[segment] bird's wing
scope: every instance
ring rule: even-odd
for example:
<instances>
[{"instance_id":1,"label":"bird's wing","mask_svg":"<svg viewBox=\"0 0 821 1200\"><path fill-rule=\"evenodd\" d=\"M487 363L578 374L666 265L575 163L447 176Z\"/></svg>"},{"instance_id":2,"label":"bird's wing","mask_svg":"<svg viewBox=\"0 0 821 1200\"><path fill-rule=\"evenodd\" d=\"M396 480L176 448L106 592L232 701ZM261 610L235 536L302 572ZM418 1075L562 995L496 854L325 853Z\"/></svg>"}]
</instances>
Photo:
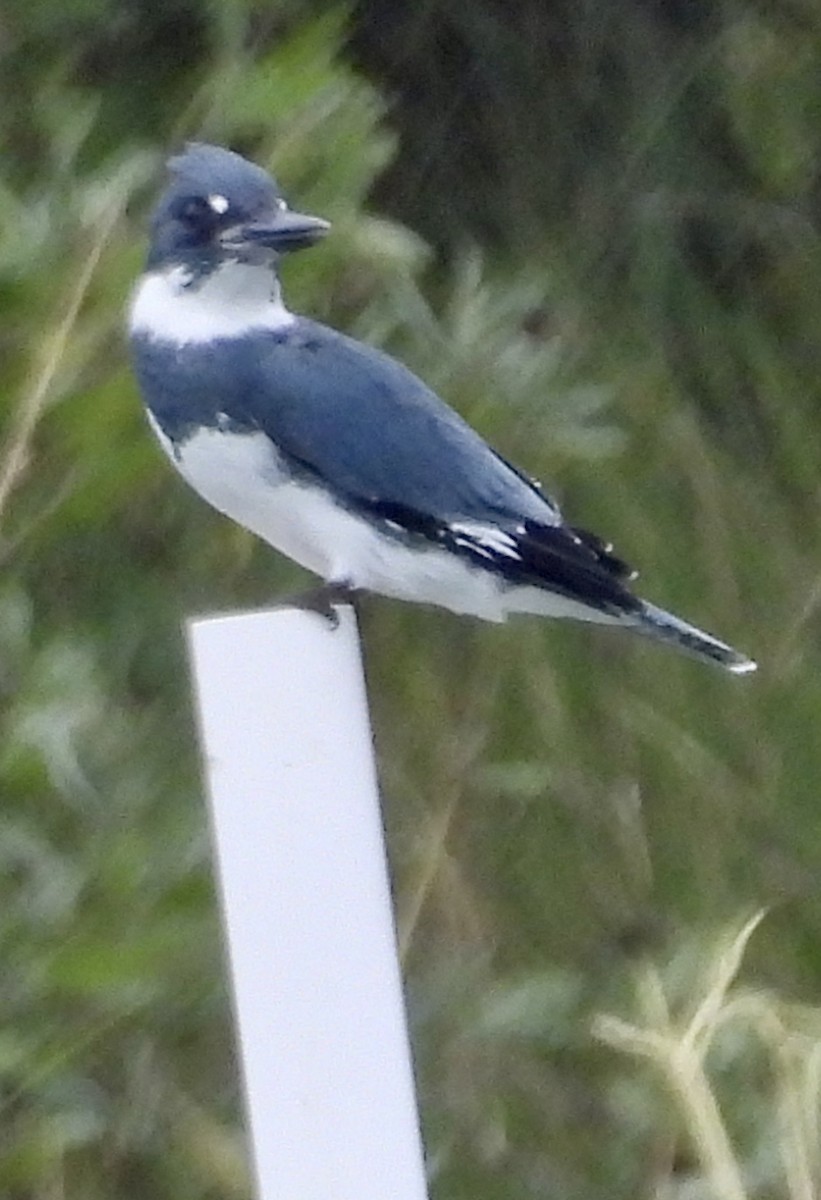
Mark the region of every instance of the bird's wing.
<instances>
[{"instance_id":1,"label":"bird's wing","mask_svg":"<svg viewBox=\"0 0 821 1200\"><path fill-rule=\"evenodd\" d=\"M548 588L608 611L629 612L639 603L625 585L633 573L598 537L565 525L557 505L531 480L496 454L472 428L398 361L314 322L301 320L286 333L258 341L256 366L242 399L246 418L267 434L296 470L328 487L346 503L391 527L443 546L514 583Z\"/></svg>"},{"instance_id":2,"label":"bird's wing","mask_svg":"<svg viewBox=\"0 0 821 1200\"><path fill-rule=\"evenodd\" d=\"M258 340L257 390L247 400L256 421L282 451L314 472L334 490L361 500L393 502L440 518L509 519L527 515L548 525L560 522L559 508L530 481L503 461L470 426L399 362L378 351L304 318L280 335Z\"/></svg>"}]
</instances>

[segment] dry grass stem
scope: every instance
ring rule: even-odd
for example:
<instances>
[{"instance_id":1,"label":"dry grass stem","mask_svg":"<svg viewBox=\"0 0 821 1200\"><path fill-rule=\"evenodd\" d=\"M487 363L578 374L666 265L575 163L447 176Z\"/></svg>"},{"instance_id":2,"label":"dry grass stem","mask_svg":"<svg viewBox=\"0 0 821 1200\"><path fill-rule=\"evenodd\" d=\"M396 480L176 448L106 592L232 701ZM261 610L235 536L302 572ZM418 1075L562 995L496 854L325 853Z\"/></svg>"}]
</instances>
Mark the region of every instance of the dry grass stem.
<instances>
[{"instance_id":1,"label":"dry grass stem","mask_svg":"<svg viewBox=\"0 0 821 1200\"><path fill-rule=\"evenodd\" d=\"M593 1034L619 1050L651 1061L662 1075L696 1151L704 1175L716 1200L747 1200L740 1166L705 1069L705 1060L715 1032L731 1010L739 1011L737 999L728 997L749 940L765 914L761 912L750 918L729 942L725 940L708 965L699 984L699 994L691 1009L691 1016L682 1023L673 1020L660 974L653 966L643 969L637 981L637 1000L641 1024L633 1024L611 1015L601 1015L594 1021ZM781 1112L789 1126L793 1153L788 1171L791 1200L810 1200L806 1188L809 1177L809 1161L797 1119L794 1093L781 1091ZM800 1149L793 1145L797 1137L803 1142Z\"/></svg>"},{"instance_id":2,"label":"dry grass stem","mask_svg":"<svg viewBox=\"0 0 821 1200\"><path fill-rule=\"evenodd\" d=\"M30 382L24 389L11 420L11 427L0 461L0 520L5 513L10 497L25 473L31 457L31 443L70 338L104 249L121 215L126 197L123 192L118 191L117 196L103 213L94 239L81 265L77 279L69 291L62 313L52 330L44 336Z\"/></svg>"}]
</instances>

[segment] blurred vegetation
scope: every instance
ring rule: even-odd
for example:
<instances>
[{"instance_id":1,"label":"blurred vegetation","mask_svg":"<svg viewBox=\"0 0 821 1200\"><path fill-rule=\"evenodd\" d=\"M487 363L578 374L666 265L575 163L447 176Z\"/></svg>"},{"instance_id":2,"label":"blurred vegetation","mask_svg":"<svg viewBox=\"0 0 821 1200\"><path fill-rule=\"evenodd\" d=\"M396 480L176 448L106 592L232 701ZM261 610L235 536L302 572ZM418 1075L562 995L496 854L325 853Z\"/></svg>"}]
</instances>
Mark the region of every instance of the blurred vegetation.
<instances>
[{"instance_id":1,"label":"blurred vegetation","mask_svg":"<svg viewBox=\"0 0 821 1200\"><path fill-rule=\"evenodd\" d=\"M0 480L0 1196L13 1200L216 1199L248 1196L232 1040L181 633L185 614L267 601L300 582L297 570L207 509L170 471L145 429L120 332L129 287L141 264L145 217L167 153L189 135L224 141L271 165L296 201L334 220L334 238L286 267L291 304L399 353L509 455L557 490L567 509L643 568L645 592L759 657L760 675L740 682L613 633L524 621L501 630L374 600L363 623L431 1177L436 1200L632 1200L636 1197L811 1200L821 1176L818 1130L821 958L819 435L821 16L804 0L585 3L481 0L460 7L363 0L347 12L310 0L175 0L156 6L112 0L10 0L0 17L0 293L3 309ZM769 909L751 942L747 913Z\"/></svg>"}]
</instances>

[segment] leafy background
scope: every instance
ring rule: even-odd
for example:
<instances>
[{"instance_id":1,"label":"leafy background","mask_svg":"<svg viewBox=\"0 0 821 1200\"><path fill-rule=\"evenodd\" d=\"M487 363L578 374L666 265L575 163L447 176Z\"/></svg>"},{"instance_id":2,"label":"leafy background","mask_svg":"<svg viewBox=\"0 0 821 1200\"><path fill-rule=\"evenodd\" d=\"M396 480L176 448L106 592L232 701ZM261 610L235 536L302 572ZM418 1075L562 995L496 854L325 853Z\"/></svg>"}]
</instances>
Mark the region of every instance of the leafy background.
<instances>
[{"instance_id":1,"label":"leafy background","mask_svg":"<svg viewBox=\"0 0 821 1200\"><path fill-rule=\"evenodd\" d=\"M168 152L191 135L225 142L273 167L295 201L334 220L333 239L287 264L291 304L400 354L512 458L551 484L574 519L609 536L644 571L644 591L758 656L759 675L739 681L612 633L524 621L499 630L383 601L367 606L364 635L431 1179L435 1200L813 1197L820 1186L821 925L819 464L821 18L810 0L550 2L362 0L346 10L311 0L171 0L160 7L117 0L9 0L0 14L0 353L3 357L0 516L0 1196L15 1200L110 1200L141 1195L191 1200L249 1197L226 989L181 632L185 614L265 602L302 582L296 569L211 512L172 475L144 427L121 333L123 305L144 253L144 222Z\"/></svg>"}]
</instances>

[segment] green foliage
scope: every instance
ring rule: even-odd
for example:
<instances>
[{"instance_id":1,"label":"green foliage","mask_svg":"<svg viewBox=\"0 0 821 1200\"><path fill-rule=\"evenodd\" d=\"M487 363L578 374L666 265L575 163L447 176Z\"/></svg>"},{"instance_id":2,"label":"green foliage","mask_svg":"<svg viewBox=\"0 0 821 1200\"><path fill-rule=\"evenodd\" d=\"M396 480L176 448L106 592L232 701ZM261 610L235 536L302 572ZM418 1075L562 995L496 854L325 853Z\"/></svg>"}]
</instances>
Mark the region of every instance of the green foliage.
<instances>
[{"instance_id":1,"label":"green foliage","mask_svg":"<svg viewBox=\"0 0 821 1200\"><path fill-rule=\"evenodd\" d=\"M3 302L0 474L0 1193L15 1200L248 1197L229 1016L180 626L187 613L265 602L299 582L297 570L210 511L173 476L145 430L119 331L130 282L140 267L143 223L167 148L190 136L228 141L272 166L295 201L334 220L334 238L286 266L290 302L401 354L513 459L560 490L566 509L642 566L646 592L760 657L761 676L739 682L612 633L524 621L500 630L375 600L363 623L432 1180L436 1200L708 1195L808 1199L807 1178L818 1165L816 1109L796 1115L796 1095L812 1097L818 1052L821 910L817 894L819 745L817 461L818 242L811 211L819 44L768 6L733 4L677 33L629 5L573 28L575 53L548 79L532 41L479 6L453 13L454 26L470 35L475 71L462 73L464 137L453 135L448 191L407 132L388 133L384 96L342 60L348 15L310 4L176 2L151 12L101 0L11 7L0 77L0 292ZM676 1084L672 1037L711 995L710 1019L736 1014L699 1065L699 1105ZM482 189L474 91L489 33L509 56L480 112L503 132L505 177ZM447 224L453 255L437 262L418 233L366 207L386 167L423 231ZM761 904L773 905L742 970L765 987L733 990L741 942L713 954L711 929ZM526 253L473 241L502 216L532 237ZM628 1050L661 1029L664 1053L640 1065L597 1040L592 1029ZM745 169L715 168L718 114ZM693 249L691 215L707 213L714 270ZM441 65L427 92L445 119L451 75ZM726 1130L722 1176L702 1136ZM595 83L602 61L621 61L612 90ZM510 95L532 113L512 135ZM592 114L603 117L595 145L579 139Z\"/></svg>"}]
</instances>

